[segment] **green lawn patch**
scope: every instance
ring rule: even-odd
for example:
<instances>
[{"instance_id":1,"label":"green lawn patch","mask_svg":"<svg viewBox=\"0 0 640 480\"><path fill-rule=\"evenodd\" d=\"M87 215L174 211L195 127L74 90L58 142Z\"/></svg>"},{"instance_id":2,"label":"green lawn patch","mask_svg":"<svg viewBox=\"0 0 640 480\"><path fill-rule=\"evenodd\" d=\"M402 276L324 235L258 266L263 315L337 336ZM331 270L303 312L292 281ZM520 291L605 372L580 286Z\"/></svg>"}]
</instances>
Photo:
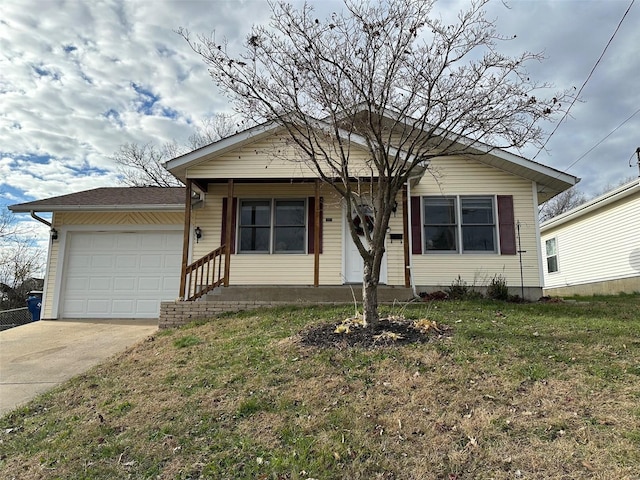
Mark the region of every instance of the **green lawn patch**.
<instances>
[{"instance_id":1,"label":"green lawn patch","mask_svg":"<svg viewBox=\"0 0 640 480\"><path fill-rule=\"evenodd\" d=\"M640 296L581 298L572 303L514 304L488 300L421 303L395 308L385 307L384 314L402 314L409 319L428 319L448 328L447 334L426 342L371 348L319 348L304 346L300 334L325 324L335 325L353 314L353 307L281 308L233 314L157 334L153 341L142 342L118 357L79 376L0 419L0 477L26 479L344 479L429 479L600 478L637 479L640 468Z\"/></svg>"}]
</instances>

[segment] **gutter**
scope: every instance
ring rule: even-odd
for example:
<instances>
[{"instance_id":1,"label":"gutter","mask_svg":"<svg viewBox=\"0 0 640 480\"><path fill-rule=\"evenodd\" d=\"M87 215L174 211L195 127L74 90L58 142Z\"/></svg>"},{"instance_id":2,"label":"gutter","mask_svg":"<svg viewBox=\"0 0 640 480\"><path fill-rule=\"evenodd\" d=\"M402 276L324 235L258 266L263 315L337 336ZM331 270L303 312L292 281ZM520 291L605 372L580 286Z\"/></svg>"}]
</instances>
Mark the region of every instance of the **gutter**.
<instances>
[{"instance_id":1,"label":"gutter","mask_svg":"<svg viewBox=\"0 0 640 480\"><path fill-rule=\"evenodd\" d=\"M184 209L184 204L155 204L151 205L87 205L83 206L73 205L44 205L40 206L35 210L27 208L14 208L21 205L13 205L8 208L13 212L19 213L26 212L30 212L33 216L35 212L86 212L109 211L178 211L182 212ZM46 223L47 221L38 217L33 217L37 220Z\"/></svg>"}]
</instances>

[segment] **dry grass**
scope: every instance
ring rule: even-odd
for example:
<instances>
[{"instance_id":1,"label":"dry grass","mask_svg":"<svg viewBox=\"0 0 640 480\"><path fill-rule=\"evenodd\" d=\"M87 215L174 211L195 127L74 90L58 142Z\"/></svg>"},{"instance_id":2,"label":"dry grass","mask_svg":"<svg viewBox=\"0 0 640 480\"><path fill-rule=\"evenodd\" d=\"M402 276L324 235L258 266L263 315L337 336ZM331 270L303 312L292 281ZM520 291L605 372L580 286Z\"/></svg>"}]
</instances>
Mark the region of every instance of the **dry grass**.
<instances>
[{"instance_id":1,"label":"dry grass","mask_svg":"<svg viewBox=\"0 0 640 480\"><path fill-rule=\"evenodd\" d=\"M98 479L102 478L213 479L460 479L640 479L640 296L593 299L584 304L515 305L487 302L447 302L409 307L404 312L409 318L430 320L453 328L453 334L436 342L368 350L356 348L322 349L305 347L298 341L297 332L328 321L338 322L349 315L349 308L281 309L227 316L202 324L164 332L0 420L0 477L24 479Z\"/></svg>"}]
</instances>

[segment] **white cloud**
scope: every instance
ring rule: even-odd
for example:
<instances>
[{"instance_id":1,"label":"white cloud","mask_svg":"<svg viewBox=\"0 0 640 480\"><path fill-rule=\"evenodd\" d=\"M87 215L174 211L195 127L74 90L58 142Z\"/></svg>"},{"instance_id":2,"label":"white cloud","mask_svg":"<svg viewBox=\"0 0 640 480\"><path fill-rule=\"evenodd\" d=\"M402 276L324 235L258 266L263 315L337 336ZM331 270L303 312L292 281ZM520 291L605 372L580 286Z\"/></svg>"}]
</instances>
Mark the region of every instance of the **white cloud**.
<instances>
[{"instance_id":1,"label":"white cloud","mask_svg":"<svg viewBox=\"0 0 640 480\"><path fill-rule=\"evenodd\" d=\"M231 48L239 47L252 24L264 23L269 14L266 0L166 1L105 0L94 2L64 2L60 0L4 0L0 6L0 155L0 186L10 187L13 199L41 198L116 183L115 166L109 157L125 142L184 141L202 117L231 108L226 99L217 91L202 62L175 30L184 26L195 35L215 33L217 38L227 38ZM541 81L552 81L558 88L581 86L628 6L627 0L576 2L509 0L490 3L487 8L489 17L497 17L498 32L517 37L501 46L508 53L545 50L547 61L531 67L531 75ZM640 107L640 60L636 52L640 41L640 8L633 8L584 92L584 101L572 107L572 116L563 123L537 160L563 170ZM628 168L628 158L639 144L640 114L569 171L583 178L583 185L591 192L635 172ZM434 13L448 18L469 2L461 0L445 0L436 4ZM133 88L134 83L152 93L155 101L150 116L140 111L141 94ZM344 8L341 1L315 1L319 18ZM23 160L32 155L52 158L48 162L36 164ZM530 148L523 153L531 157L537 152ZM172 112L171 119L157 112Z\"/></svg>"}]
</instances>

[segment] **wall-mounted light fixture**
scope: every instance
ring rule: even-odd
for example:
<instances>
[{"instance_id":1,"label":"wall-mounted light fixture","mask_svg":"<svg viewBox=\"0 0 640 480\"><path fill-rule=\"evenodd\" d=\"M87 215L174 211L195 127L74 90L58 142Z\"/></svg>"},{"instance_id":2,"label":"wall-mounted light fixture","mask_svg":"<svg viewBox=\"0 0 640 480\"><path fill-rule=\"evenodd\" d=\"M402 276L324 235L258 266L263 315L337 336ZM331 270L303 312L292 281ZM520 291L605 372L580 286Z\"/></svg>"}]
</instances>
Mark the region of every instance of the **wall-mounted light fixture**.
<instances>
[{"instance_id":1,"label":"wall-mounted light fixture","mask_svg":"<svg viewBox=\"0 0 640 480\"><path fill-rule=\"evenodd\" d=\"M397 201L394 200L391 207L392 213L393 213L395 217L395 215L397 211L398 204Z\"/></svg>"},{"instance_id":2,"label":"wall-mounted light fixture","mask_svg":"<svg viewBox=\"0 0 640 480\"><path fill-rule=\"evenodd\" d=\"M51 228L50 233L51 240L57 240L58 238L58 232L55 228Z\"/></svg>"},{"instance_id":3,"label":"wall-mounted light fixture","mask_svg":"<svg viewBox=\"0 0 640 480\"><path fill-rule=\"evenodd\" d=\"M196 243L199 243L199 241L202 237L202 231L200 227L198 226L197 226L194 231L196 238Z\"/></svg>"}]
</instances>

